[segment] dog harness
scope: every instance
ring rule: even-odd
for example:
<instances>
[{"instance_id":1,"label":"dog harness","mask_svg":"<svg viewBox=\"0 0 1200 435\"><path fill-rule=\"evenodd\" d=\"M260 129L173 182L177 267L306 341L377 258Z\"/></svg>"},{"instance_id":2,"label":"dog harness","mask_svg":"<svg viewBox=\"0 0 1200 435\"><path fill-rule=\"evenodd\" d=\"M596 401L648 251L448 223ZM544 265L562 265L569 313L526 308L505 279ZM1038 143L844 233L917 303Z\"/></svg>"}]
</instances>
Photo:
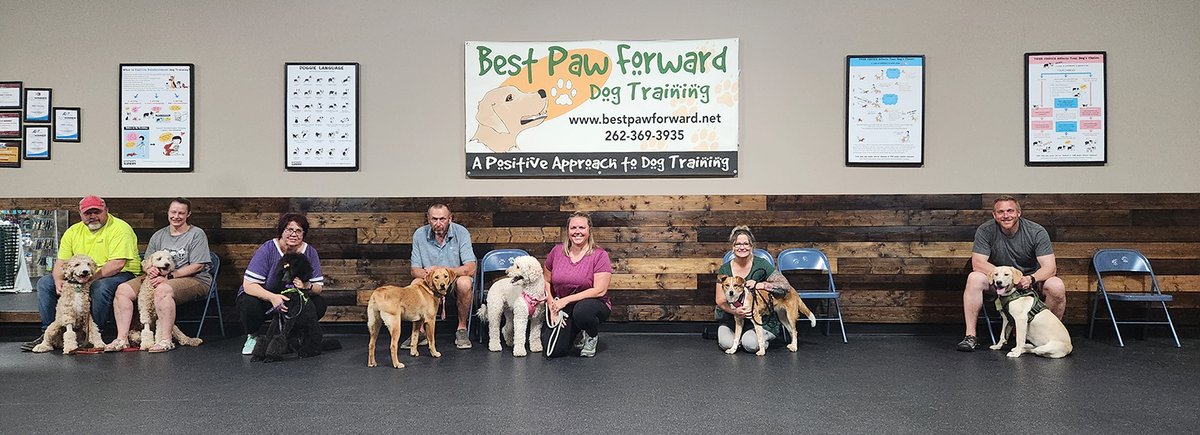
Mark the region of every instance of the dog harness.
<instances>
[{"instance_id":1,"label":"dog harness","mask_svg":"<svg viewBox=\"0 0 1200 435\"><path fill-rule=\"evenodd\" d=\"M522 292L521 294L524 301L527 307L528 313L529 316L533 316L536 311L536 307L547 299L544 296L539 299L532 296L526 293Z\"/></svg>"},{"instance_id":2,"label":"dog harness","mask_svg":"<svg viewBox=\"0 0 1200 435\"><path fill-rule=\"evenodd\" d=\"M995 302L997 310L1005 315L1010 321L1014 321L1007 308L1010 303L1018 299L1025 297L1033 297L1034 303L1031 307L1027 319L1027 323L1031 323L1036 315L1048 307L1042 301L1033 290L1016 290L1009 294L1002 296L998 296Z\"/></svg>"}]
</instances>

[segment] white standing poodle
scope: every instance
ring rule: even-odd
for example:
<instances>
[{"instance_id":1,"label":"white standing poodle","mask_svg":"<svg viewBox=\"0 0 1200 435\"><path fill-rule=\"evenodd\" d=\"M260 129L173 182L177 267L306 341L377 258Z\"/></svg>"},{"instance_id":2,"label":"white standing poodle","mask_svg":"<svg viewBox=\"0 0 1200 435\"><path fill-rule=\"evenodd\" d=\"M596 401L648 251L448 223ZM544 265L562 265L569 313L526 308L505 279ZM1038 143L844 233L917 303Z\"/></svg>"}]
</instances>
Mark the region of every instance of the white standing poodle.
<instances>
[{"instance_id":1,"label":"white standing poodle","mask_svg":"<svg viewBox=\"0 0 1200 435\"><path fill-rule=\"evenodd\" d=\"M502 314L506 321L502 331L505 341L513 346L513 355L517 357L526 357L526 333L528 329L528 344L529 350L536 353L542 351L540 319L544 314L546 297L545 284L542 266L536 258L531 256L521 256L514 259L513 265L506 269L506 277L495 282L488 291L486 302L477 312L477 316L489 325L489 351L497 352L502 349L501 342L500 322Z\"/></svg>"},{"instance_id":2,"label":"white standing poodle","mask_svg":"<svg viewBox=\"0 0 1200 435\"><path fill-rule=\"evenodd\" d=\"M55 319L45 331L41 342L31 350L38 353L47 352L60 347L64 354L70 354L79 348L81 344L87 344L94 348L105 346L97 326L92 318L91 311L90 288L98 269L96 264L88 255L76 255L65 262L62 267L64 283L56 305ZM87 340L80 344L81 336Z\"/></svg>"}]
</instances>

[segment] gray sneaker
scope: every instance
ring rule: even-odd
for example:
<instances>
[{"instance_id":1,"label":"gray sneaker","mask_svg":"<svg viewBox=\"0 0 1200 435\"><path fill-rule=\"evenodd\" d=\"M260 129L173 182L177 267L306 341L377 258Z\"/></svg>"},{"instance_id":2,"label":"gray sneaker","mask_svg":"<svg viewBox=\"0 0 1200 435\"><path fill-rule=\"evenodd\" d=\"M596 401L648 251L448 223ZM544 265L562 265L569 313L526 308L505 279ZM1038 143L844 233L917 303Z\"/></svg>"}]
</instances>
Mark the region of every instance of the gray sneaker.
<instances>
[{"instance_id":1,"label":"gray sneaker","mask_svg":"<svg viewBox=\"0 0 1200 435\"><path fill-rule=\"evenodd\" d=\"M595 355L598 343L598 336L596 337L589 336L586 332L581 332L581 334L584 338L583 342L583 346L580 352L580 356L585 357L594 357Z\"/></svg>"},{"instance_id":2,"label":"gray sneaker","mask_svg":"<svg viewBox=\"0 0 1200 435\"><path fill-rule=\"evenodd\" d=\"M470 349L472 346L472 344L465 329L456 330L455 337L455 346L459 349Z\"/></svg>"},{"instance_id":3,"label":"gray sneaker","mask_svg":"<svg viewBox=\"0 0 1200 435\"><path fill-rule=\"evenodd\" d=\"M400 348L407 350L411 348L411 339L403 339ZM428 338L422 335L418 341L418 346L428 346Z\"/></svg>"}]
</instances>

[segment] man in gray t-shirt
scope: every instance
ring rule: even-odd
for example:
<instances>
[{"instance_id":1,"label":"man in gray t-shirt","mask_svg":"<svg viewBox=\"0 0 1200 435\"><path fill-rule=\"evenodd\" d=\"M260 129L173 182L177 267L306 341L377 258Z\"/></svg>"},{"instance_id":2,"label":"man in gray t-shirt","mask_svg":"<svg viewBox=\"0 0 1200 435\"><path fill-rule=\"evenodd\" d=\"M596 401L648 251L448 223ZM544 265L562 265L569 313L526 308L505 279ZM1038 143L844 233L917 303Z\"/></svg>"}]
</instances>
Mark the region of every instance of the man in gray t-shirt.
<instances>
[{"instance_id":1,"label":"man in gray t-shirt","mask_svg":"<svg viewBox=\"0 0 1200 435\"><path fill-rule=\"evenodd\" d=\"M971 259L972 271L968 276L963 297L966 328L964 339L958 343L957 349L961 351L972 351L979 346L976 331L978 317L983 301L983 291L993 292L988 283L992 271L999 266L1010 266L1021 270L1024 276L1017 284L1019 289L1039 288L1044 296L1046 305L1060 320L1063 316L1065 305L1065 283L1056 276L1056 263L1050 239L1044 227L1032 221L1022 218L1020 206L1017 200L1004 194L994 201L993 220L980 225L976 231Z\"/></svg>"}]
</instances>

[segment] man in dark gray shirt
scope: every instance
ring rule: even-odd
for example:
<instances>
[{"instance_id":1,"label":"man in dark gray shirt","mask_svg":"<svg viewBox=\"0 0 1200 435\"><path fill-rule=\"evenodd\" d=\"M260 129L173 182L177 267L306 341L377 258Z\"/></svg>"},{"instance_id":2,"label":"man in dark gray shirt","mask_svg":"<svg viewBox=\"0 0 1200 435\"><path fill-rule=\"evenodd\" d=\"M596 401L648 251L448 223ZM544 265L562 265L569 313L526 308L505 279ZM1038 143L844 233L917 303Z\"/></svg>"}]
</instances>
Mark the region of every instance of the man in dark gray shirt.
<instances>
[{"instance_id":1,"label":"man in dark gray shirt","mask_svg":"<svg viewBox=\"0 0 1200 435\"><path fill-rule=\"evenodd\" d=\"M1016 199L1006 194L995 199L992 213L994 220L980 225L976 231L971 260L973 271L969 274L963 295L966 329L964 339L957 344L958 351L972 351L980 346L975 331L985 291L994 292L988 284L992 270L1000 266L1010 266L1019 269L1024 275L1016 286L1021 289L1039 288L1044 296L1046 305L1061 320L1065 306L1065 284L1056 275L1056 263L1050 239L1044 227L1032 221L1022 218L1020 206Z\"/></svg>"}]
</instances>

